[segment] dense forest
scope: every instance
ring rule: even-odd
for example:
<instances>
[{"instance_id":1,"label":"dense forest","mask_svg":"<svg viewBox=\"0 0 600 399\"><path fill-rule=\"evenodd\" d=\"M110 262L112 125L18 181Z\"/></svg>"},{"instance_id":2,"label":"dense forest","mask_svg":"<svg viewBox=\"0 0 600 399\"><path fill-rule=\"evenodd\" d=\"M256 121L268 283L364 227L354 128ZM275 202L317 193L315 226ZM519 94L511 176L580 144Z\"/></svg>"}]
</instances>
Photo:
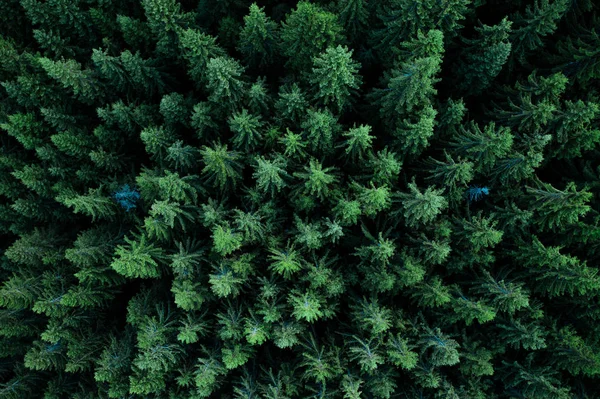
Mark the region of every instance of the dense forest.
<instances>
[{"instance_id":1,"label":"dense forest","mask_svg":"<svg viewBox=\"0 0 600 399\"><path fill-rule=\"evenodd\" d=\"M297 398L384 399L600 399L600 63L600 4L594 0L93 0L1 0L0 9L0 399L161 399L293 399Z\"/></svg>"}]
</instances>

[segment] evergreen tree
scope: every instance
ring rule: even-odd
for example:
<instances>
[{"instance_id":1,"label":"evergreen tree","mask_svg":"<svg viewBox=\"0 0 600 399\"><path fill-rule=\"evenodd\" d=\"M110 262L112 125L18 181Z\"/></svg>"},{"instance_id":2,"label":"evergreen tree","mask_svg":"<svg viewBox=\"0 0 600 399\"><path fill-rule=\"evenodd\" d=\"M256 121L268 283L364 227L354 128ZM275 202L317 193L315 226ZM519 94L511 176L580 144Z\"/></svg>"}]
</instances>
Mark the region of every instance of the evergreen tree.
<instances>
[{"instance_id":1,"label":"evergreen tree","mask_svg":"<svg viewBox=\"0 0 600 399\"><path fill-rule=\"evenodd\" d=\"M311 84L316 88L315 99L325 106L332 105L339 113L350 104L351 96L359 87L362 81L358 72L360 64L352 61L352 51L345 47L339 45L336 47L328 47L325 52L314 58L313 63L314 66L309 79Z\"/></svg>"},{"instance_id":2,"label":"evergreen tree","mask_svg":"<svg viewBox=\"0 0 600 399\"><path fill-rule=\"evenodd\" d=\"M250 6L248 15L244 17L244 26L240 33L239 51L244 55L246 61L250 66L257 67L264 67L271 64L275 60L278 50L277 44L279 41L278 25L266 15L263 8L258 7L255 2Z\"/></svg>"},{"instance_id":3,"label":"evergreen tree","mask_svg":"<svg viewBox=\"0 0 600 399\"><path fill-rule=\"evenodd\" d=\"M499 23L493 26L484 25L476 28L479 37L472 39L464 39L466 47L462 50L458 68L460 72L460 79L458 82L462 89L470 93L477 94L489 87L493 80L500 72L503 66L507 61L512 48L512 44L508 39L511 32L512 23L506 18Z\"/></svg>"},{"instance_id":4,"label":"evergreen tree","mask_svg":"<svg viewBox=\"0 0 600 399\"><path fill-rule=\"evenodd\" d=\"M437 190L432 187L428 187L424 192L421 192L414 181L408 184L409 193L397 193L395 198L401 203L402 211L397 211L402 213L408 226L417 227L431 222L448 206L448 202L442 194L442 190Z\"/></svg>"},{"instance_id":5,"label":"evergreen tree","mask_svg":"<svg viewBox=\"0 0 600 399\"><path fill-rule=\"evenodd\" d=\"M282 22L281 35L281 51L284 56L288 58L286 65L296 71L308 71L313 58L329 47L333 47L343 42L344 38L342 33L343 29L340 25L335 14L326 11L317 5L306 1L302 1L297 4L297 8L287 15L286 20Z\"/></svg>"}]
</instances>

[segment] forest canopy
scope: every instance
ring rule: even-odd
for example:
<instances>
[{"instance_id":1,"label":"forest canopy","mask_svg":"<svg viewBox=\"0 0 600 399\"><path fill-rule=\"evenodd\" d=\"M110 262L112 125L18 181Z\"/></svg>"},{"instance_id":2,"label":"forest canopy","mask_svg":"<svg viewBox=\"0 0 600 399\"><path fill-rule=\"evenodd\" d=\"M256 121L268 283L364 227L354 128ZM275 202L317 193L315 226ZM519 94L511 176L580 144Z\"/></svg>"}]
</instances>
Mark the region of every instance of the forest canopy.
<instances>
[{"instance_id":1,"label":"forest canopy","mask_svg":"<svg viewBox=\"0 0 600 399\"><path fill-rule=\"evenodd\" d=\"M97 399L293 399L297 398L384 399L590 399L600 397L600 85L600 13L593 0L4 0L0 1L0 399Z\"/></svg>"}]
</instances>

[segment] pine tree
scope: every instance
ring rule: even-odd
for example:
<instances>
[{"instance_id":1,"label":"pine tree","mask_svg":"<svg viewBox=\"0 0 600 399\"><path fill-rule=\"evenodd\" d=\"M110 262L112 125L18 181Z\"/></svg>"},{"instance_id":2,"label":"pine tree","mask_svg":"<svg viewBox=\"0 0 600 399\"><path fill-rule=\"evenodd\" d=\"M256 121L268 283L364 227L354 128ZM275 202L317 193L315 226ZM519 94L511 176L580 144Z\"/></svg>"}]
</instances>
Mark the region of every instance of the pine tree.
<instances>
[{"instance_id":1,"label":"pine tree","mask_svg":"<svg viewBox=\"0 0 600 399\"><path fill-rule=\"evenodd\" d=\"M543 229L555 229L566 224L575 223L579 220L579 217L585 215L590 209L587 204L593 195L585 189L578 190L573 182L568 183L564 190L558 190L549 184L540 182L538 188L532 187L527 187L527 192L532 202L532 207L537 217L536 223Z\"/></svg>"},{"instance_id":2,"label":"pine tree","mask_svg":"<svg viewBox=\"0 0 600 399\"><path fill-rule=\"evenodd\" d=\"M267 159L262 156L257 157L255 169L253 176L256 180L256 185L258 189L273 196L289 184L285 181L290 177L286 169L287 163L285 158L278 154L274 159Z\"/></svg>"},{"instance_id":3,"label":"pine tree","mask_svg":"<svg viewBox=\"0 0 600 399\"><path fill-rule=\"evenodd\" d=\"M220 107L223 107L229 111L238 109L242 102L246 89L246 83L243 79L244 68L235 60L229 57L216 57L209 60L206 67L206 76L207 82L206 86L210 93L208 100Z\"/></svg>"},{"instance_id":4,"label":"pine tree","mask_svg":"<svg viewBox=\"0 0 600 399\"><path fill-rule=\"evenodd\" d=\"M520 62L524 62L529 53L537 49L543 45L543 38L548 35L553 33L557 28L557 23L564 15L568 9L570 3L566 0L557 0L553 1L547 0L535 0L533 7L528 6L524 14L517 14L513 23L513 30L511 34L510 40L513 45L513 54Z\"/></svg>"},{"instance_id":5,"label":"pine tree","mask_svg":"<svg viewBox=\"0 0 600 399\"><path fill-rule=\"evenodd\" d=\"M90 69L82 69L82 65L73 59L56 61L43 57L39 59L39 63L49 76L61 84L63 87L71 90L75 96L79 98L82 102L91 103L103 97L103 89L99 81L95 78L94 74Z\"/></svg>"},{"instance_id":6,"label":"pine tree","mask_svg":"<svg viewBox=\"0 0 600 399\"><path fill-rule=\"evenodd\" d=\"M597 103L580 101L574 102L568 100L564 102L565 109L558 115L554 121L556 135L557 147L552 156L559 158L566 158L581 157L583 152L595 149L600 140L600 130L595 129L591 126L591 122L596 119L600 109Z\"/></svg>"},{"instance_id":7,"label":"pine tree","mask_svg":"<svg viewBox=\"0 0 600 399\"><path fill-rule=\"evenodd\" d=\"M556 332L557 343L553 346L555 357L553 357L553 363L557 364L562 369L567 370L570 374L575 375L582 374L588 376L594 376L600 373L600 356L596 350L591 346L580 336L577 333L572 326L566 326Z\"/></svg>"},{"instance_id":8,"label":"pine tree","mask_svg":"<svg viewBox=\"0 0 600 399\"><path fill-rule=\"evenodd\" d=\"M357 74L360 68L360 64L352 60L352 51L345 47L339 45L336 47L329 47L322 53L317 56L313 59L313 68L309 78L310 83L313 85L315 93L314 97L316 101L326 106L332 105L337 112L340 112L349 106L351 102L351 96L355 94L362 82L362 78Z\"/></svg>"},{"instance_id":9,"label":"pine tree","mask_svg":"<svg viewBox=\"0 0 600 399\"><path fill-rule=\"evenodd\" d=\"M244 56L247 64L253 67L264 67L270 65L274 61L277 56L278 52L279 33L277 24L266 15L264 9L254 3L250 5L249 14L244 17L244 26L240 33L240 39L238 49Z\"/></svg>"},{"instance_id":10,"label":"pine tree","mask_svg":"<svg viewBox=\"0 0 600 399\"><path fill-rule=\"evenodd\" d=\"M198 84L205 84L207 77L207 68L208 64L211 59L225 56L225 51L217 45L215 38L199 31L194 29L189 28L179 32L179 44L184 58L188 63L189 66L188 73L193 80Z\"/></svg>"},{"instance_id":11,"label":"pine tree","mask_svg":"<svg viewBox=\"0 0 600 399\"><path fill-rule=\"evenodd\" d=\"M338 181L337 177L335 175L335 168L331 167L323 168L320 162L314 159L311 159L308 166L303 167L305 172L299 173L295 173L294 176L302 180L297 190L304 195L314 196L322 200L326 199L328 197L333 185Z\"/></svg>"},{"instance_id":12,"label":"pine tree","mask_svg":"<svg viewBox=\"0 0 600 399\"><path fill-rule=\"evenodd\" d=\"M461 52L458 69L460 74L459 86L465 91L471 94L478 94L490 86L494 79L500 72L503 66L507 61L511 51L512 45L508 39L511 32L512 22L505 17L501 22L493 26L484 25L475 28L479 36L474 39L463 39L466 46Z\"/></svg>"},{"instance_id":13,"label":"pine tree","mask_svg":"<svg viewBox=\"0 0 600 399\"><path fill-rule=\"evenodd\" d=\"M308 140L311 148L314 153L328 154L332 152L334 148L334 144L341 130L337 117L326 108L324 109L309 109L307 112L307 117L301 125L301 128L305 130L305 136Z\"/></svg>"},{"instance_id":14,"label":"pine tree","mask_svg":"<svg viewBox=\"0 0 600 399\"><path fill-rule=\"evenodd\" d=\"M432 365L437 366L453 365L460 362L458 349L460 346L456 340L452 339L444 333L438 328L433 329L425 328L424 333L419 342L422 346L422 352L427 352Z\"/></svg>"},{"instance_id":15,"label":"pine tree","mask_svg":"<svg viewBox=\"0 0 600 399\"><path fill-rule=\"evenodd\" d=\"M144 234L137 238L125 238L126 245L119 245L115 252L116 257L112 261L111 265L114 270L126 277L133 278L157 278L161 275L159 262L164 262L164 253L162 249L150 243Z\"/></svg>"},{"instance_id":16,"label":"pine tree","mask_svg":"<svg viewBox=\"0 0 600 399\"><path fill-rule=\"evenodd\" d=\"M437 93L433 85L440 80L434 76L439 72L442 60L443 48L443 34L437 30L432 30L426 35L420 35L414 40L405 44L405 51L410 55L400 58L391 70L385 72L383 77L384 89L376 89L371 93L371 97L376 104L380 106L380 114L383 120L390 114L403 115L417 107L422 107L429 104L431 96Z\"/></svg>"},{"instance_id":17,"label":"pine tree","mask_svg":"<svg viewBox=\"0 0 600 399\"><path fill-rule=\"evenodd\" d=\"M502 127L497 127L493 122L484 127L483 132L477 124L472 121L466 127L460 127L460 133L451 144L451 145L459 155L464 155L474 162L477 171L485 171L494 166L498 159L508 155L513 143L513 136L508 128Z\"/></svg>"},{"instance_id":18,"label":"pine tree","mask_svg":"<svg viewBox=\"0 0 600 399\"><path fill-rule=\"evenodd\" d=\"M594 28L590 29L585 26L574 26L571 28L579 30L578 34L566 36L563 40L558 41L556 45L561 61L564 60L557 69L561 70L565 75L573 78L585 84L598 75L600 64L599 59L598 43L600 43L600 37L598 33Z\"/></svg>"},{"instance_id":19,"label":"pine tree","mask_svg":"<svg viewBox=\"0 0 600 399\"><path fill-rule=\"evenodd\" d=\"M116 215L116 207L114 201L101 193L101 189L90 189L87 195L76 195L72 197L56 197L57 201L61 202L66 206L73 209L74 213L82 213L92 217L92 221L99 219L113 220Z\"/></svg>"},{"instance_id":20,"label":"pine tree","mask_svg":"<svg viewBox=\"0 0 600 399\"><path fill-rule=\"evenodd\" d=\"M289 59L285 65L296 71L308 71L314 57L323 52L326 48L335 46L342 43L344 39L342 32L343 28L339 24L336 15L326 11L317 5L306 1L302 1L297 4L297 8L287 15L286 20L282 22L281 35L281 53Z\"/></svg>"},{"instance_id":21,"label":"pine tree","mask_svg":"<svg viewBox=\"0 0 600 399\"><path fill-rule=\"evenodd\" d=\"M240 156L236 151L227 151L227 145L223 145L216 143L211 147L203 146L200 151L205 166L202 170L207 182L223 189L228 185L235 185L237 180L241 178L240 172L242 165L238 160Z\"/></svg>"},{"instance_id":22,"label":"pine tree","mask_svg":"<svg viewBox=\"0 0 600 399\"><path fill-rule=\"evenodd\" d=\"M308 105L308 100L306 95L298 85L296 82L291 85L284 85L280 87L278 99L275 103L276 117L280 122L285 122L289 123L298 122L303 117Z\"/></svg>"},{"instance_id":23,"label":"pine tree","mask_svg":"<svg viewBox=\"0 0 600 399\"><path fill-rule=\"evenodd\" d=\"M339 0L337 4L337 11L340 22L343 26L345 31L351 41L358 39L360 33L361 33L366 29L369 16L369 5L367 4L367 0Z\"/></svg>"},{"instance_id":24,"label":"pine tree","mask_svg":"<svg viewBox=\"0 0 600 399\"><path fill-rule=\"evenodd\" d=\"M233 139L233 145L236 150L243 150L247 151L259 145L262 137L262 131L264 123L259 116L249 114L247 109L243 108L240 112L233 114L228 120L229 126L234 134Z\"/></svg>"},{"instance_id":25,"label":"pine tree","mask_svg":"<svg viewBox=\"0 0 600 399\"><path fill-rule=\"evenodd\" d=\"M419 119L412 121L408 119L403 120L393 134L399 148L402 152L408 155L417 156L429 145L429 139L433 136L434 128L436 124L435 119L437 112L431 105L426 105L423 110L419 112Z\"/></svg>"},{"instance_id":26,"label":"pine tree","mask_svg":"<svg viewBox=\"0 0 600 399\"><path fill-rule=\"evenodd\" d=\"M571 397L570 389L565 387L561 387L559 381L556 377L557 372L549 367L532 367L532 357L529 355L524 366L515 361L511 364L504 362L504 367L503 374L508 381L507 386L518 390L519 394L525 395L534 399L552 397L550 398L565 399Z\"/></svg>"},{"instance_id":27,"label":"pine tree","mask_svg":"<svg viewBox=\"0 0 600 399\"><path fill-rule=\"evenodd\" d=\"M396 193L397 201L401 203L402 209L397 211L397 213L402 213L408 226L416 227L430 223L448 206L448 202L442 194L442 190L437 190L433 187L429 187L423 192L421 192L414 181L407 185L411 193Z\"/></svg>"},{"instance_id":28,"label":"pine tree","mask_svg":"<svg viewBox=\"0 0 600 399\"><path fill-rule=\"evenodd\" d=\"M600 287L600 279L597 274L597 271L587 266L585 261L581 261L576 257L560 253L562 247L547 247L534 235L531 244L523 245L522 251L516 256L522 261L524 266L531 266L527 273L539 283L535 287L536 290L547 294L551 297L562 295L569 292L569 295L597 295L597 292Z\"/></svg>"}]
</instances>

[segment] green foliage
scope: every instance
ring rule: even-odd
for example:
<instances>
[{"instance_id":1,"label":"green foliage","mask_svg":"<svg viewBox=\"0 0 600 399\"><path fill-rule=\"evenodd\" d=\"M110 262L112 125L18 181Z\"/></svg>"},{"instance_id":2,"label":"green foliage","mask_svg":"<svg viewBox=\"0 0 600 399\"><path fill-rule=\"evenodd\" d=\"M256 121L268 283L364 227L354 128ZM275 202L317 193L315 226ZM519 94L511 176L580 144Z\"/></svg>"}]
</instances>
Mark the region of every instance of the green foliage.
<instances>
[{"instance_id":1,"label":"green foliage","mask_svg":"<svg viewBox=\"0 0 600 399\"><path fill-rule=\"evenodd\" d=\"M213 246L215 250L219 253L224 256L229 254L235 251L241 247L242 243L242 235L239 233L233 231L229 226L225 225L217 225L214 229L212 234Z\"/></svg>"},{"instance_id":2,"label":"green foliage","mask_svg":"<svg viewBox=\"0 0 600 399\"><path fill-rule=\"evenodd\" d=\"M244 68L234 59L224 56L210 58L206 67L206 76L207 82L206 86L210 94L208 100L221 107L226 107L227 110L234 110L238 109L243 98L246 87L246 83L243 79Z\"/></svg>"},{"instance_id":3,"label":"green foliage","mask_svg":"<svg viewBox=\"0 0 600 399\"><path fill-rule=\"evenodd\" d=\"M189 28L178 32L179 38L179 45L182 51L182 55L188 63L189 67L188 73L193 80L198 83L204 83L207 78L207 68L209 61L213 58L225 56L225 51L216 44L216 38L215 38L195 29Z\"/></svg>"},{"instance_id":4,"label":"green foliage","mask_svg":"<svg viewBox=\"0 0 600 399\"><path fill-rule=\"evenodd\" d=\"M74 60L66 60L56 61L46 58L40 58L39 63L49 76L57 81L65 88L69 88L81 101L90 103L101 95L101 86L93 78L93 72L88 69L82 69L80 64Z\"/></svg>"},{"instance_id":5,"label":"green foliage","mask_svg":"<svg viewBox=\"0 0 600 399\"><path fill-rule=\"evenodd\" d=\"M279 156L271 160L265 158L259 155L256 159L255 173L254 171L253 176L256 180L256 184L258 189L265 193L269 193L273 196L287 186L285 179L289 178L289 175L284 168L288 165L284 157Z\"/></svg>"},{"instance_id":6,"label":"green foliage","mask_svg":"<svg viewBox=\"0 0 600 399\"><path fill-rule=\"evenodd\" d=\"M309 80L313 87L317 88L314 97L316 101L326 106L332 105L339 113L350 104L351 97L359 87L362 82L358 71L360 67L360 63L352 61L352 51L345 47L339 45L336 47L329 47L322 53L313 59L313 68Z\"/></svg>"},{"instance_id":7,"label":"green foliage","mask_svg":"<svg viewBox=\"0 0 600 399\"><path fill-rule=\"evenodd\" d=\"M463 39L466 45L462 52L462 56L460 62L460 79L459 84L462 89L471 93L479 93L489 87L492 82L500 72L502 68L507 61L512 48L512 44L508 39L511 32L512 22L505 17L501 22L493 26L484 25L476 27L477 35L476 39Z\"/></svg>"},{"instance_id":8,"label":"green foliage","mask_svg":"<svg viewBox=\"0 0 600 399\"><path fill-rule=\"evenodd\" d=\"M138 239L125 238L126 245L119 245L116 249L115 254L116 256L111 263L111 267L120 274L126 277L133 278L157 278L161 276L159 262L163 260L164 256L163 250L149 242L145 235L141 235Z\"/></svg>"},{"instance_id":9,"label":"green foliage","mask_svg":"<svg viewBox=\"0 0 600 399\"><path fill-rule=\"evenodd\" d=\"M3 0L0 11L0 398L170 398L352 399L433 398L596 398L600 366L599 187L600 98L596 80L600 75L599 11L593 0L322 0L254 2L242 0Z\"/></svg>"},{"instance_id":10,"label":"green foliage","mask_svg":"<svg viewBox=\"0 0 600 399\"><path fill-rule=\"evenodd\" d=\"M433 187L429 187L423 192L421 192L414 181L408 184L409 193L397 193L396 196L402 207L402 213L408 226L416 227L430 223L448 206L448 202L442 194L443 190L437 190Z\"/></svg>"},{"instance_id":11,"label":"green foliage","mask_svg":"<svg viewBox=\"0 0 600 399\"><path fill-rule=\"evenodd\" d=\"M295 70L308 71L313 58L329 47L335 46L343 41L342 29L335 14L326 11L317 5L306 1L302 1L297 4L296 9L289 13L282 24L281 33L281 51L284 56L288 58L286 65Z\"/></svg>"},{"instance_id":12,"label":"green foliage","mask_svg":"<svg viewBox=\"0 0 600 399\"><path fill-rule=\"evenodd\" d=\"M533 211L535 211L536 221L542 229L555 229L560 226L577 222L580 216L584 215L588 212L590 208L587 204L592 197L592 194L584 189L578 191L574 183L572 182L566 185L565 190L559 190L546 183L540 183L538 188L531 187L527 187L527 192L531 198Z\"/></svg>"},{"instance_id":13,"label":"green foliage","mask_svg":"<svg viewBox=\"0 0 600 399\"><path fill-rule=\"evenodd\" d=\"M247 109L243 108L241 112L233 114L228 120L229 126L231 130L234 134L233 139L233 145L236 150L243 150L247 151L259 145L262 137L262 129L264 124L261 120L259 116L249 114Z\"/></svg>"},{"instance_id":14,"label":"green foliage","mask_svg":"<svg viewBox=\"0 0 600 399\"><path fill-rule=\"evenodd\" d=\"M311 159L308 166L304 166L304 173L296 173L293 175L301 180L298 190L304 195L314 196L322 200L328 197L333 185L338 181L335 175L335 168L331 167L323 168L321 164L316 159Z\"/></svg>"},{"instance_id":15,"label":"green foliage","mask_svg":"<svg viewBox=\"0 0 600 399\"><path fill-rule=\"evenodd\" d=\"M227 145L222 145L218 143L214 143L212 147L203 146L200 151L204 165L202 172L205 176L207 182L223 189L229 185L235 185L237 180L241 178L240 170L242 165L238 160L240 157L239 153L227 150Z\"/></svg>"},{"instance_id":16,"label":"green foliage","mask_svg":"<svg viewBox=\"0 0 600 399\"><path fill-rule=\"evenodd\" d=\"M256 3L250 4L249 13L244 18L244 26L240 33L240 39L238 47L239 51L243 54L247 63L252 66L257 67L263 67L272 63L276 57L278 49L277 44L279 40L278 25L266 15L263 8L258 7Z\"/></svg>"},{"instance_id":17,"label":"green foliage","mask_svg":"<svg viewBox=\"0 0 600 399\"><path fill-rule=\"evenodd\" d=\"M110 198L102 195L100 188L95 190L90 188L87 195L79 195L69 198L57 197L57 201L61 202L66 206L73 209L74 213L82 213L86 215L91 216L93 221L99 219L113 220L116 215L116 203Z\"/></svg>"}]
</instances>

